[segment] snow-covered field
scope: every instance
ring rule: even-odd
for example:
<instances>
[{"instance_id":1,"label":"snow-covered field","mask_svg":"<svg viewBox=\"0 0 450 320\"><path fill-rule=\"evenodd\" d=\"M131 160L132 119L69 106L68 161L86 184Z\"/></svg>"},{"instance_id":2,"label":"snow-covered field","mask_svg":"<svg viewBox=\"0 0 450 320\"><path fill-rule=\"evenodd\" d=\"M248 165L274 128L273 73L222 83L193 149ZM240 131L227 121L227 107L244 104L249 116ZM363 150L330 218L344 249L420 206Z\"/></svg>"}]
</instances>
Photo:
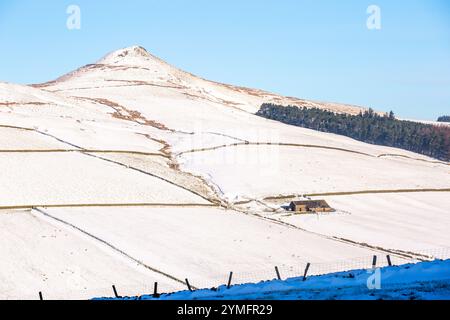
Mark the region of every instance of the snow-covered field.
<instances>
[{"instance_id":1,"label":"snow-covered field","mask_svg":"<svg viewBox=\"0 0 450 320\"><path fill-rule=\"evenodd\" d=\"M56 224L51 220L44 219L35 212L23 211L0 211L0 227L2 231L0 235L0 253L3 258L0 261L0 299L39 299L38 293L42 291L45 299L87 299L98 294L107 295L111 293L111 285L115 284L125 294L135 294L143 290L149 290L154 281L158 281L164 290L178 290L182 288L179 284L169 279L155 275L144 268L132 263L118 254L92 241L89 237L78 234L60 224Z\"/></svg>"},{"instance_id":2,"label":"snow-covered field","mask_svg":"<svg viewBox=\"0 0 450 320\"><path fill-rule=\"evenodd\" d=\"M308 262L324 262L368 256L379 253L379 251L354 246L299 230L276 224L231 210L199 207L187 208L122 208L118 209L106 208L43 209L44 211L55 217L97 236L121 249L143 262L183 280L188 277L193 285L199 287L208 287L222 283L231 270L243 281L246 276L251 280L259 279L265 274L274 274L274 267L278 266L281 273L300 268Z\"/></svg>"},{"instance_id":3,"label":"snow-covered field","mask_svg":"<svg viewBox=\"0 0 450 320\"><path fill-rule=\"evenodd\" d=\"M449 210L450 206L450 197L438 192L419 193L381 194L374 194L339 196L323 197L335 210L346 211L342 214L298 215L280 216L281 220L301 227L308 230L328 235L386 248L418 252L435 248L448 246L450 242L450 234L449 230L450 222Z\"/></svg>"},{"instance_id":4,"label":"snow-covered field","mask_svg":"<svg viewBox=\"0 0 450 320\"><path fill-rule=\"evenodd\" d=\"M225 195L239 196L252 199L280 195L369 190L392 189L448 188L450 179L450 171L448 165L431 163L402 158L381 158L342 151L316 148L305 148L292 146L241 145L213 150L182 154L180 161L184 167L198 174L204 174L217 184Z\"/></svg>"},{"instance_id":5,"label":"snow-covered field","mask_svg":"<svg viewBox=\"0 0 450 320\"><path fill-rule=\"evenodd\" d=\"M334 206L345 213L326 216L293 216L280 211L280 203L262 199L270 196L393 189L450 189L450 165L404 150L367 144L345 137L287 125L253 115L263 102L318 107L338 112L359 113L360 107L285 97L259 90L237 87L205 80L171 66L137 46L113 52L96 63L81 68L54 81L30 86L0 83L0 208L0 227L4 231L1 252L6 260L0 263L0 298L31 297L40 288L49 296L61 298L86 297L80 290L73 294L65 279L67 275L64 270L74 263L70 253L86 249L92 254L83 256L78 262L85 287L94 295L95 288L109 288L108 282L131 292L142 290L155 279L167 290L180 289L183 284L161 274L166 273L182 280L187 276L199 285L220 281L232 270L243 280L256 281L266 272L271 275L275 264L286 274L308 262L323 262L390 253L397 259L406 257L397 250L412 251L449 245L448 192L325 197ZM137 204L167 204L163 207L44 208L51 205ZM11 206L28 207L26 212L10 211ZM239 200L258 200L244 205L235 205ZM146 264L158 268L162 273L146 268ZM204 204L211 207L190 207Z\"/></svg>"},{"instance_id":6,"label":"snow-covered field","mask_svg":"<svg viewBox=\"0 0 450 320\"><path fill-rule=\"evenodd\" d=\"M116 164L75 152L71 153L26 153L0 154L0 168L8 168L2 172L0 188L0 206L31 205L109 203L188 203L207 204L207 201L194 194L155 177L146 175Z\"/></svg>"},{"instance_id":7,"label":"snow-covered field","mask_svg":"<svg viewBox=\"0 0 450 320\"><path fill-rule=\"evenodd\" d=\"M63 143L49 137L30 130L21 130L16 128L0 127L0 142L1 150L22 150L26 149L33 150L64 149L68 147Z\"/></svg>"}]
</instances>

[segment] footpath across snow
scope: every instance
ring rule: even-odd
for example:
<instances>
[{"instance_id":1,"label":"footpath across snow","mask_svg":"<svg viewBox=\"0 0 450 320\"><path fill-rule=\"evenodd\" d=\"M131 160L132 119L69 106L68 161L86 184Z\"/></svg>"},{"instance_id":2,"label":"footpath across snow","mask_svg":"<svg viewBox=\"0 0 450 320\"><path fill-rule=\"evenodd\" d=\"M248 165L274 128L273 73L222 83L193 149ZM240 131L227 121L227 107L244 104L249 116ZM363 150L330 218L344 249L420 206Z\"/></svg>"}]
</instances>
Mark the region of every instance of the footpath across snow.
<instances>
[{"instance_id":1,"label":"footpath across snow","mask_svg":"<svg viewBox=\"0 0 450 320\"><path fill-rule=\"evenodd\" d=\"M372 270L356 270L309 277L304 282L302 277L279 280L266 281L254 284L246 284L233 286L228 289L225 285L218 288L197 290L192 292L186 290L169 294L162 294L158 299L149 294L138 297L124 297L120 299L136 299L149 300L153 299L166 300L217 300L224 299L237 300L254 299L315 300L340 299L375 300L379 299L388 300L421 300L450 299L450 259L448 260L437 260L430 262L425 262L388 267Z\"/></svg>"}]
</instances>

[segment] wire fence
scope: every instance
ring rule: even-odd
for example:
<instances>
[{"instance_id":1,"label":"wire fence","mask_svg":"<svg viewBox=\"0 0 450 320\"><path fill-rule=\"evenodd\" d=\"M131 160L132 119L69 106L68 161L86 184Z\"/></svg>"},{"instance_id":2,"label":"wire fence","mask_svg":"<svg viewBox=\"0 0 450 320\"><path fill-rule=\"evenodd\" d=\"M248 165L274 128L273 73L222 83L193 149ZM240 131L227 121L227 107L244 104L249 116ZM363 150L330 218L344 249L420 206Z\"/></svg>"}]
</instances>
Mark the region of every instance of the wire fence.
<instances>
[{"instance_id":1,"label":"wire fence","mask_svg":"<svg viewBox=\"0 0 450 320\"><path fill-rule=\"evenodd\" d=\"M346 271L370 269L391 266L396 266L427 261L450 259L450 248L444 247L425 250L413 251L415 253L401 252L360 257L328 262L306 262L293 266L282 265L242 272L238 270L231 270L227 273L209 275L185 275L184 283L170 284L164 281L149 283L113 283L106 287L84 287L76 289L64 288L53 288L47 292L43 291L27 294L21 297L14 297L21 299L85 299L105 297L138 297L144 295L154 295L158 297L161 292L167 293L185 290L207 289L251 283L256 283L278 279L283 280L290 278L300 278L307 279L308 277Z\"/></svg>"},{"instance_id":2,"label":"wire fence","mask_svg":"<svg viewBox=\"0 0 450 320\"><path fill-rule=\"evenodd\" d=\"M444 247L415 251L414 253L404 252L381 254L340 260L329 262L304 262L294 266L274 266L270 268L241 272L233 271L231 284L235 285L249 283L256 283L261 281L279 279L283 280L289 278L316 276L333 273L353 270L368 269L392 266L397 266L410 263L416 263L424 261L442 260L450 258L450 248ZM198 288L207 288L216 287L226 284L229 277L226 273L219 277L206 279L198 276L194 276L189 279L191 286Z\"/></svg>"},{"instance_id":3,"label":"wire fence","mask_svg":"<svg viewBox=\"0 0 450 320\"><path fill-rule=\"evenodd\" d=\"M375 267L382 267L400 265L408 263L415 263L421 261L417 259L408 259L390 255L376 255L342 260L330 262L304 262L294 266L287 266L281 265L268 268L242 272L234 269L232 276L231 284L235 285L249 283L256 283L262 281L273 280L277 279L282 280L290 278L315 276L332 273L346 271L361 269L369 269ZM198 288L208 288L217 287L228 283L229 274L224 274L219 277L206 279L199 276L193 276L189 279L191 286Z\"/></svg>"}]
</instances>

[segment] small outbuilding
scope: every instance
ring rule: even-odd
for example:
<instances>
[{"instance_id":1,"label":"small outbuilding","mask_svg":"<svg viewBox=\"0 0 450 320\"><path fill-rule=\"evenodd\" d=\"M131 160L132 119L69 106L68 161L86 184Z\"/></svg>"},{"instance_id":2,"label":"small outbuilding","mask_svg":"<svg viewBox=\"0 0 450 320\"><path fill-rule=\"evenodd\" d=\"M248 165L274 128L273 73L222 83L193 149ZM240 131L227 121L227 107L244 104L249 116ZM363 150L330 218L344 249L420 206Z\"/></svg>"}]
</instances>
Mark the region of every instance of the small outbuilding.
<instances>
[{"instance_id":1,"label":"small outbuilding","mask_svg":"<svg viewBox=\"0 0 450 320\"><path fill-rule=\"evenodd\" d=\"M292 211L300 213L313 212L330 212L334 211L334 209L330 207L326 201L324 200L299 200L297 201L292 201L289 206L289 210Z\"/></svg>"}]
</instances>

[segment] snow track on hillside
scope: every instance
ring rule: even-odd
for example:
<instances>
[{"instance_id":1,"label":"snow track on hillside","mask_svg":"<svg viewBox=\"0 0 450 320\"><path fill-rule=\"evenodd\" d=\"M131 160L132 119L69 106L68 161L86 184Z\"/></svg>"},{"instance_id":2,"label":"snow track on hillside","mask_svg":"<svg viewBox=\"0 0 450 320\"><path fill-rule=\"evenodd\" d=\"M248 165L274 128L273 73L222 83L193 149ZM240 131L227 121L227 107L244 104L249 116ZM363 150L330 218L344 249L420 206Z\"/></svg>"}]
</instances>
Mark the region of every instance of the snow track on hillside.
<instances>
[{"instance_id":1,"label":"snow track on hillside","mask_svg":"<svg viewBox=\"0 0 450 320\"><path fill-rule=\"evenodd\" d=\"M161 275L179 283L184 284L184 281L162 271L152 267L137 259L129 255L129 254L110 243L68 222L54 216L43 210L39 208L35 208L32 210L36 211L42 215L70 227L99 242L122 255L141 266L145 267L147 269L153 272Z\"/></svg>"}]
</instances>

